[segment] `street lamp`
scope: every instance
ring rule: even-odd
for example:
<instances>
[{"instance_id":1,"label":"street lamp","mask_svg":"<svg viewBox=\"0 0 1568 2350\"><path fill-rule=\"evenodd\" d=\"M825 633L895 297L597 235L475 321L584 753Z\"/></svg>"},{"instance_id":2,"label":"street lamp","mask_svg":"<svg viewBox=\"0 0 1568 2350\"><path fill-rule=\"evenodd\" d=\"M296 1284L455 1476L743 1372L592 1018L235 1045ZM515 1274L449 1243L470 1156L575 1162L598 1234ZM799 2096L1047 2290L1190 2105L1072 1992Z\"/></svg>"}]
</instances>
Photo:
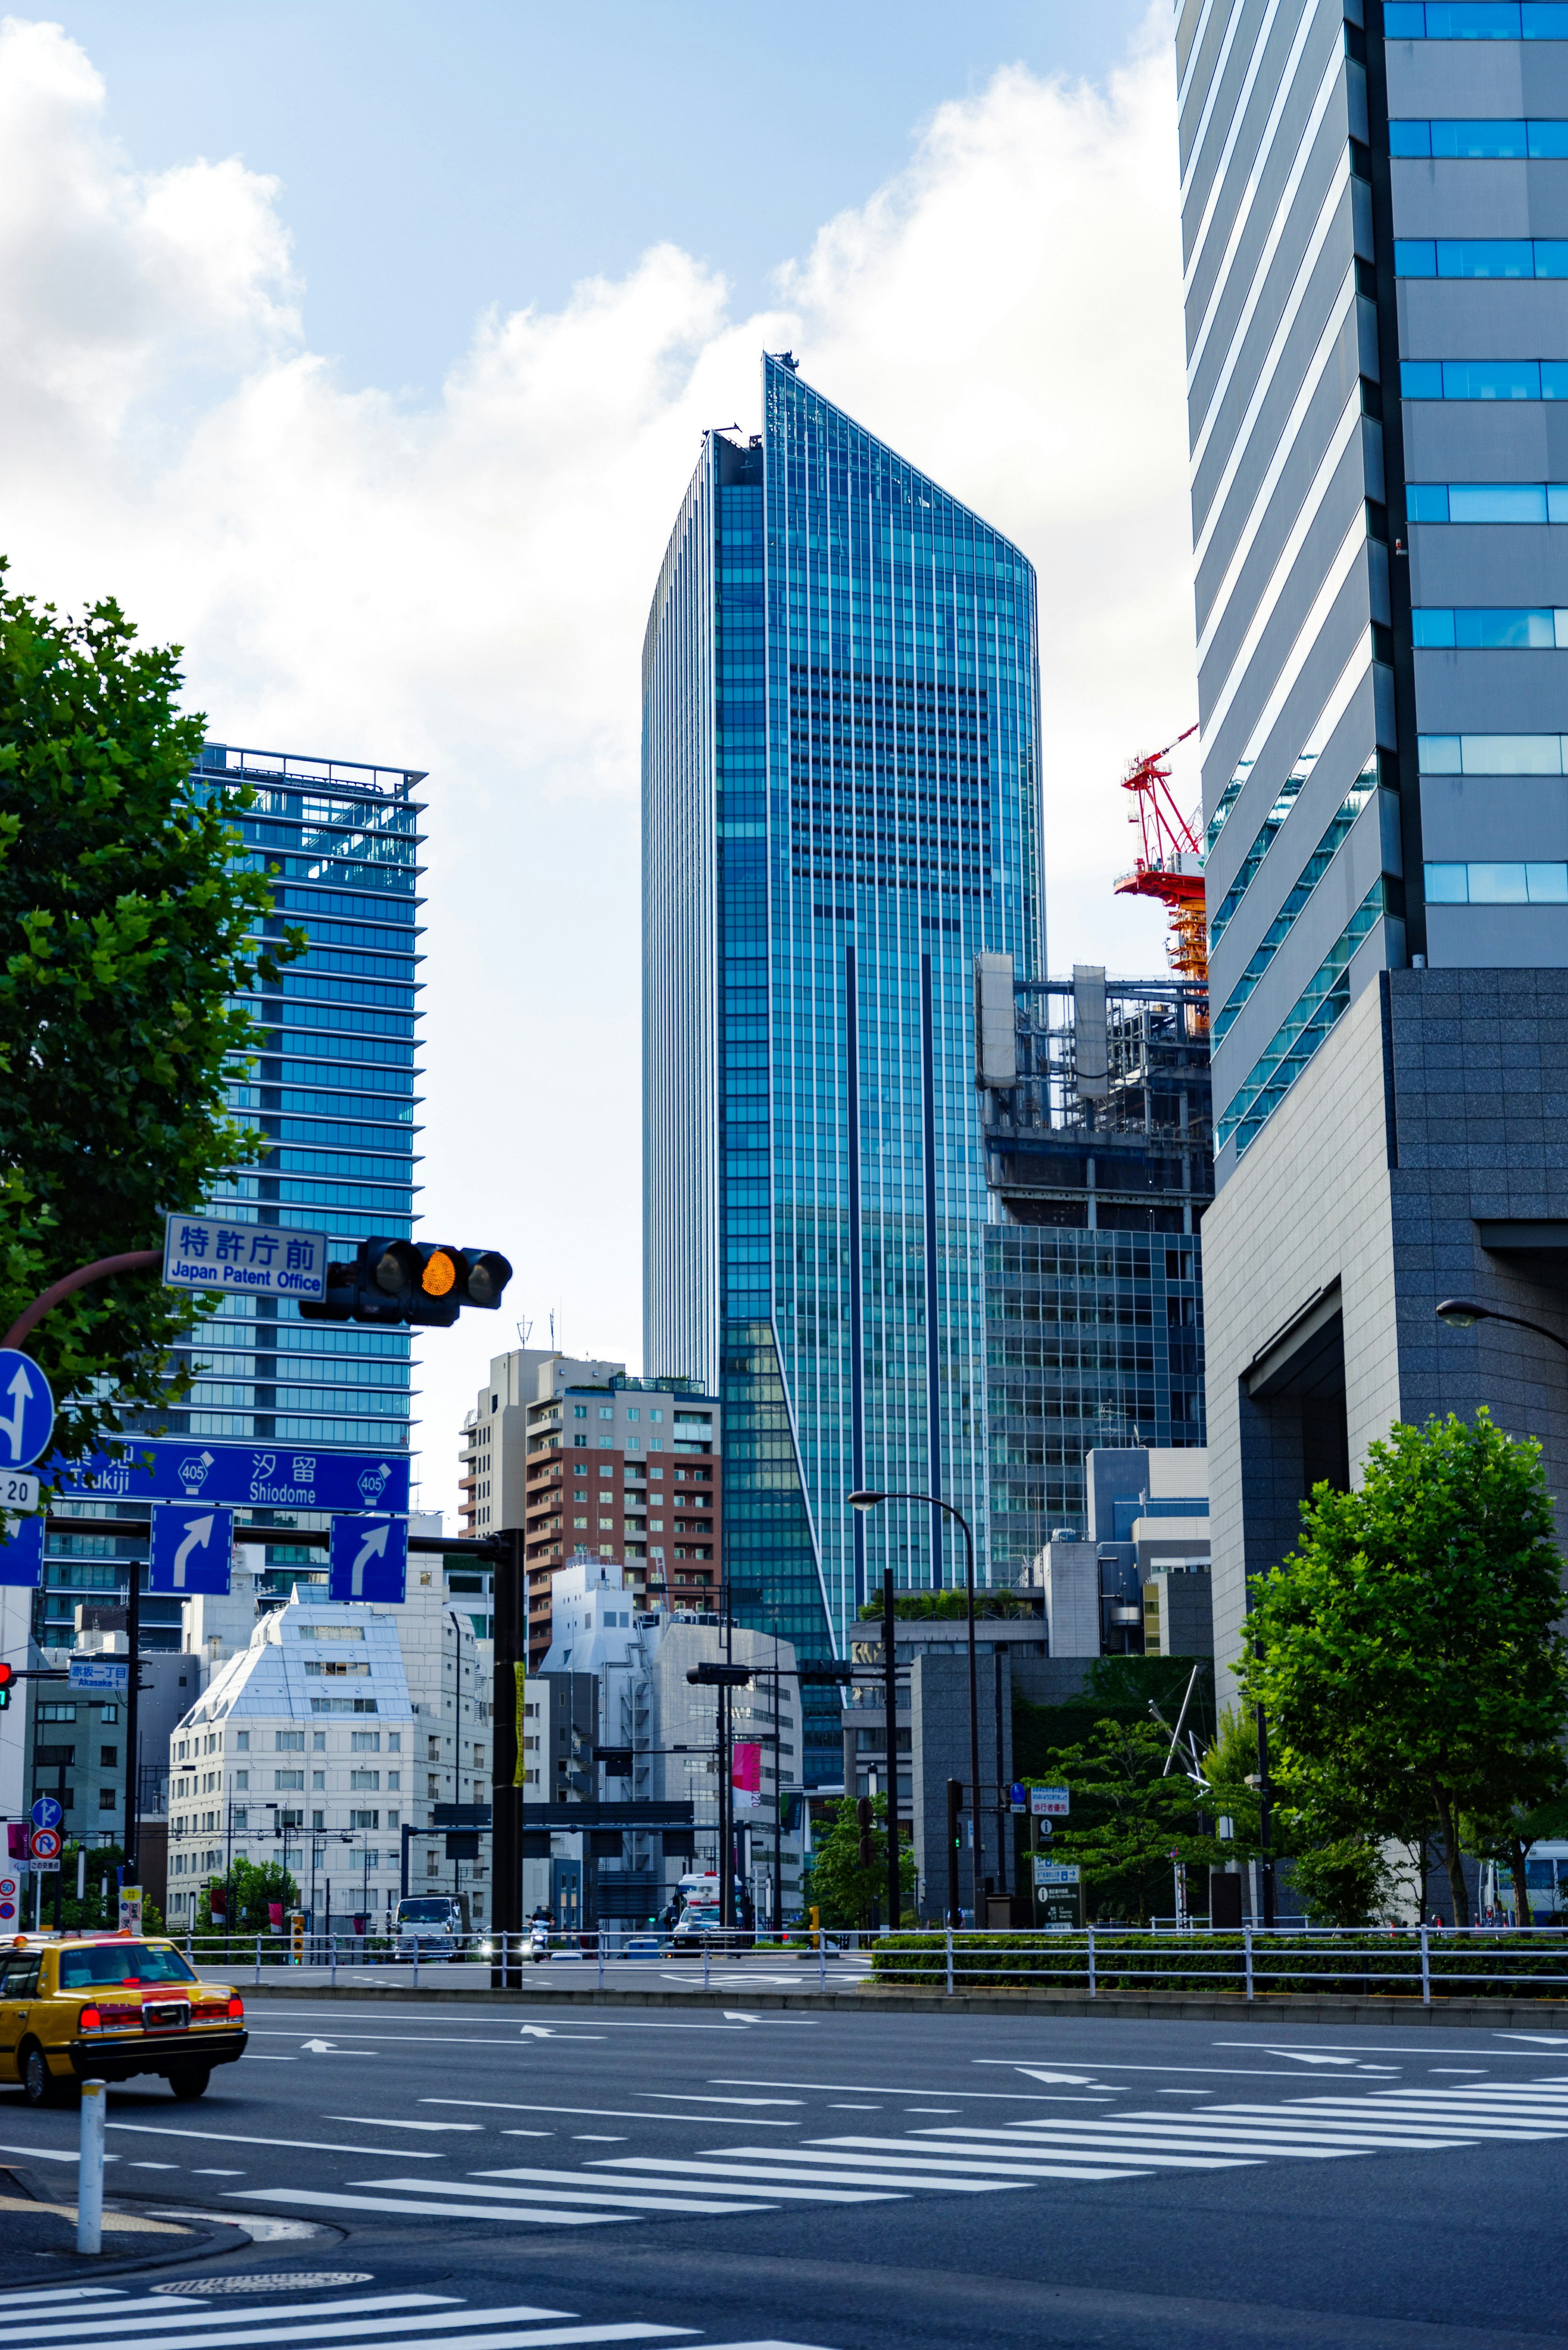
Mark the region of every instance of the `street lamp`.
<instances>
[{"instance_id":1,"label":"street lamp","mask_svg":"<svg viewBox=\"0 0 1568 2350\"><path fill-rule=\"evenodd\" d=\"M962 1530L965 1543L968 1626L969 1716L971 1777L971 1894L976 1929L982 1924L979 1915L981 1862L981 1828L975 1603L974 1554L972 1535L968 1521L956 1507L937 1496L917 1492L861 1490L847 1494L849 1507L867 1514L887 1500L899 1499L936 1507L956 1521ZM891 1836L897 1801L896 1756L889 1754L889 1833ZM1000 1776L1001 1753L996 1758Z\"/></svg>"},{"instance_id":2,"label":"street lamp","mask_svg":"<svg viewBox=\"0 0 1568 2350\"><path fill-rule=\"evenodd\" d=\"M1470 1300L1449 1298L1439 1302L1435 1310L1437 1318L1450 1328L1467 1330L1481 1320L1494 1320L1510 1324L1546 1338L1568 1353L1568 1342L1556 1333L1537 1323Z\"/></svg>"}]
</instances>

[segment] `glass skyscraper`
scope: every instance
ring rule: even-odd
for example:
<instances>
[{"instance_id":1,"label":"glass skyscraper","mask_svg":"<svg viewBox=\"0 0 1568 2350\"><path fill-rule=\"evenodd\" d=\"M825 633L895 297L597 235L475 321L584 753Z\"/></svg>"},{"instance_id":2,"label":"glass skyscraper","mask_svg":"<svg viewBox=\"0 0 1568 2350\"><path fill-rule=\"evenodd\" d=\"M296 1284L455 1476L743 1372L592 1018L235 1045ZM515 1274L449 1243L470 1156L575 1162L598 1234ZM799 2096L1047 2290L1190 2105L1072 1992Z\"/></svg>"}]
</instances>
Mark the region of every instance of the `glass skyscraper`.
<instances>
[{"instance_id":1,"label":"glass skyscraper","mask_svg":"<svg viewBox=\"0 0 1568 2350\"><path fill-rule=\"evenodd\" d=\"M787 353L763 359L762 433L745 443L710 432L663 561L645 640L643 766L645 1370L689 1375L723 1397L727 1568L739 1620L781 1632L809 1656L842 1647L857 1605L890 1561L901 1583L924 1587L963 1569L939 1513L890 1504L866 1521L844 1506L857 1484L935 1492L964 1510L987 1560L983 1231L987 1193L971 1045L973 953L1004 950L1032 976L1043 953L1035 577L1019 549L802 380ZM815 1774L838 1775L836 1726Z\"/></svg>"},{"instance_id":2,"label":"glass skyscraper","mask_svg":"<svg viewBox=\"0 0 1568 2350\"><path fill-rule=\"evenodd\" d=\"M243 827L245 859L273 878L275 909L265 932L304 929L311 949L244 1003L262 1033L254 1066L230 1091L231 1108L273 1140L269 1155L213 1196L213 1211L268 1227L326 1230L349 1256L361 1238L411 1236L413 1211L419 924L420 772L206 744L197 781L221 795L244 782L255 803L236 823ZM201 1369L188 1402L165 1417L171 1430L194 1436L381 1451L408 1449L410 1407L410 1334L302 1320L293 1301L226 1297L195 1341Z\"/></svg>"}]
</instances>

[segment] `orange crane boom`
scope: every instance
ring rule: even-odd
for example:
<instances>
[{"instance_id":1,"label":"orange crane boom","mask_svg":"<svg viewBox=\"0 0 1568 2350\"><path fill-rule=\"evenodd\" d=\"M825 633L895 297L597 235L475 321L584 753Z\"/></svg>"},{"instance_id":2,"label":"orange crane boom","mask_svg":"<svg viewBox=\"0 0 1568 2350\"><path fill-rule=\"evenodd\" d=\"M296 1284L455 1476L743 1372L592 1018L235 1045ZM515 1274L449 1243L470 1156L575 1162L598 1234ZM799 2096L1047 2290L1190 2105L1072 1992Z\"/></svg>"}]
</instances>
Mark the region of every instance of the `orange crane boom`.
<instances>
[{"instance_id":1,"label":"orange crane boom","mask_svg":"<svg viewBox=\"0 0 1568 2350\"><path fill-rule=\"evenodd\" d=\"M1122 780L1122 787L1135 797L1128 819L1140 828L1141 850L1131 871L1116 878L1115 892L1158 899L1168 910L1168 960L1175 974L1206 983L1208 973L1203 852L1198 833L1178 807L1170 791L1170 770L1163 764L1174 749L1198 731L1196 723L1160 751L1135 759Z\"/></svg>"}]
</instances>

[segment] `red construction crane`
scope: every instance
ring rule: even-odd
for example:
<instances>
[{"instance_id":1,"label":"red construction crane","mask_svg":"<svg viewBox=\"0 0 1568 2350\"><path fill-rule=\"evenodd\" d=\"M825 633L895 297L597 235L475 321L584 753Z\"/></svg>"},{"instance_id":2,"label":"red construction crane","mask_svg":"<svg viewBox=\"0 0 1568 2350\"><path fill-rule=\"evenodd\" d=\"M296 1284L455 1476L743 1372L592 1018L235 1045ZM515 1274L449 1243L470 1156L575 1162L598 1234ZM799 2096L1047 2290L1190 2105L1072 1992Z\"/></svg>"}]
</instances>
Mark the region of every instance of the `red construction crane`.
<instances>
[{"instance_id":1,"label":"red construction crane","mask_svg":"<svg viewBox=\"0 0 1568 2350\"><path fill-rule=\"evenodd\" d=\"M1196 723L1163 749L1135 760L1123 779L1122 788L1134 795L1136 805L1128 818L1140 827L1142 851L1132 870L1116 879L1116 892L1158 898L1168 910L1168 960L1176 975L1206 983L1208 974L1203 858L1200 838L1178 807L1170 791L1170 769L1163 764L1171 752L1198 731Z\"/></svg>"}]
</instances>

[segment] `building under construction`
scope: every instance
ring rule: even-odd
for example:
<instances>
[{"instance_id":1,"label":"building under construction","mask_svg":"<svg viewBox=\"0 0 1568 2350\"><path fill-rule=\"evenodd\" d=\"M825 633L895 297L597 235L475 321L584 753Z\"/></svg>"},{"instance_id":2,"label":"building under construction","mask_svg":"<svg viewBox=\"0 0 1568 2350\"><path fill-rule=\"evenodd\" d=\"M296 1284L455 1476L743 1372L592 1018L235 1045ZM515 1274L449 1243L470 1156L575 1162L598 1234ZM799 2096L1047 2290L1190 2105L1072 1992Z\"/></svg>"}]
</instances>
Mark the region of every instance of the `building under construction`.
<instances>
[{"instance_id":1,"label":"building under construction","mask_svg":"<svg viewBox=\"0 0 1568 2350\"><path fill-rule=\"evenodd\" d=\"M991 1447L991 1570L993 1582L1008 1582L1055 1531L1085 1525L1084 1456L1096 1446L1199 1446L1205 1443L1200 1224L1214 1187L1207 988L1189 977L1108 981L1103 968L1077 967L1071 980L1018 980L1008 955L976 957L974 1035L992 1221L986 1233L987 1410Z\"/></svg>"}]
</instances>

